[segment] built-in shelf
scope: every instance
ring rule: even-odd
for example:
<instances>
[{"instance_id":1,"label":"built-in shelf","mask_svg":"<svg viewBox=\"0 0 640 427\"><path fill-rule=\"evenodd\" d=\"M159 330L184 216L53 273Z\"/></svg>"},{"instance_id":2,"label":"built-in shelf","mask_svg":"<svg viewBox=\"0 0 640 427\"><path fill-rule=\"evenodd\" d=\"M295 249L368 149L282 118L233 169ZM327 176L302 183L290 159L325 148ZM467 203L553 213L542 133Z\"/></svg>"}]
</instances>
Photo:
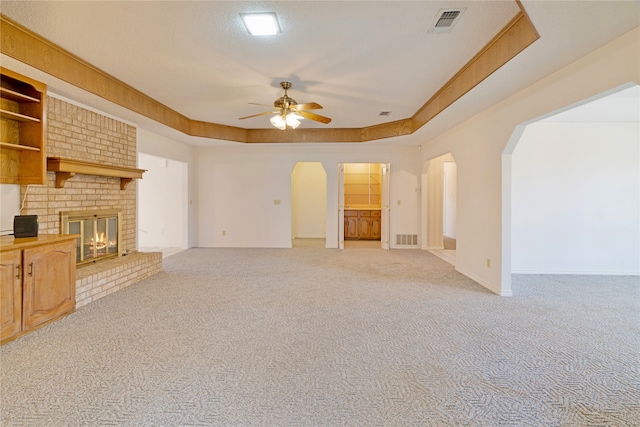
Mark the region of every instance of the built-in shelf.
<instances>
[{"instance_id":1,"label":"built-in shelf","mask_svg":"<svg viewBox=\"0 0 640 427\"><path fill-rule=\"evenodd\" d=\"M0 97L11 100L17 102L31 102L38 103L41 101L34 97L2 87L0 87Z\"/></svg>"},{"instance_id":2,"label":"built-in shelf","mask_svg":"<svg viewBox=\"0 0 640 427\"><path fill-rule=\"evenodd\" d=\"M112 177L120 178L120 189L124 190L129 182L135 179L141 179L143 174L147 170L106 164L56 157L47 157L47 171L51 171L56 173L56 188L63 188L67 180L77 174Z\"/></svg>"},{"instance_id":3,"label":"built-in shelf","mask_svg":"<svg viewBox=\"0 0 640 427\"><path fill-rule=\"evenodd\" d=\"M32 151L39 152L42 150L38 147L34 147L18 144L8 143L4 142L0 142L0 148L21 151Z\"/></svg>"},{"instance_id":4,"label":"built-in shelf","mask_svg":"<svg viewBox=\"0 0 640 427\"><path fill-rule=\"evenodd\" d=\"M0 184L41 185L46 184L46 131L45 127L47 111L46 104L46 94L47 90L45 84L0 66L0 117L2 121L0 128Z\"/></svg>"},{"instance_id":5,"label":"built-in shelf","mask_svg":"<svg viewBox=\"0 0 640 427\"><path fill-rule=\"evenodd\" d=\"M14 120L24 122L30 122L39 123L40 119L22 114L6 110L0 110L0 118L5 119Z\"/></svg>"}]
</instances>

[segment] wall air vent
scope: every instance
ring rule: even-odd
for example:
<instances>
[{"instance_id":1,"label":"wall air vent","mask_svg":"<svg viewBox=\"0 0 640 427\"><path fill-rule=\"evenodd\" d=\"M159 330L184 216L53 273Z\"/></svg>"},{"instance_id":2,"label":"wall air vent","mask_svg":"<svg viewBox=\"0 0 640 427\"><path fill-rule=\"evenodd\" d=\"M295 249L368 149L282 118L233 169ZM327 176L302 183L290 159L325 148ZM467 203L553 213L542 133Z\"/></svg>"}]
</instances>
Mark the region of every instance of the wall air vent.
<instances>
[{"instance_id":1,"label":"wall air vent","mask_svg":"<svg viewBox=\"0 0 640 427\"><path fill-rule=\"evenodd\" d=\"M391 111L381 111L379 114L379 116L389 116L391 113Z\"/></svg>"},{"instance_id":2,"label":"wall air vent","mask_svg":"<svg viewBox=\"0 0 640 427\"><path fill-rule=\"evenodd\" d=\"M460 16L461 16L465 9L461 8L459 9L441 9L438 14L435 23L429 32L432 33L443 33L450 32L459 20Z\"/></svg>"},{"instance_id":3,"label":"wall air vent","mask_svg":"<svg viewBox=\"0 0 640 427\"><path fill-rule=\"evenodd\" d=\"M396 246L417 246L418 244L418 236L415 234L397 234L396 237Z\"/></svg>"}]
</instances>

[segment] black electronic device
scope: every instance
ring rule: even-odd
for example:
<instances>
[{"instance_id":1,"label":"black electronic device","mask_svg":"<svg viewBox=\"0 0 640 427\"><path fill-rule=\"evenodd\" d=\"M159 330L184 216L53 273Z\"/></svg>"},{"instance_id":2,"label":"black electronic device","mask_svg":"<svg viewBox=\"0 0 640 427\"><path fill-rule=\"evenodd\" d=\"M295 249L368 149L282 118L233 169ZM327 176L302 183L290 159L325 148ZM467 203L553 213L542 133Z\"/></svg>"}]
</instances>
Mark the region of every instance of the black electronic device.
<instances>
[{"instance_id":1,"label":"black electronic device","mask_svg":"<svg viewBox=\"0 0 640 427\"><path fill-rule=\"evenodd\" d=\"M38 215L19 215L14 217L14 238L34 237L38 236Z\"/></svg>"}]
</instances>

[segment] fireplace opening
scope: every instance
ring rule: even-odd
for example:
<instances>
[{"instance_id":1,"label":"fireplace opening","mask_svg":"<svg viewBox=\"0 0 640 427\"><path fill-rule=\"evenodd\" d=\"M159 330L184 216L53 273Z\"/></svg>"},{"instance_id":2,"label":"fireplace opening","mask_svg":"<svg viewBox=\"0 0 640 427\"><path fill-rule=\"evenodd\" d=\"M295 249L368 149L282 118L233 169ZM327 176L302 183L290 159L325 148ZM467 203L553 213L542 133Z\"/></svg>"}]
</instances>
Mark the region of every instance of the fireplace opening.
<instances>
[{"instance_id":1,"label":"fireplace opening","mask_svg":"<svg viewBox=\"0 0 640 427\"><path fill-rule=\"evenodd\" d=\"M121 216L121 211L115 210L97 210L95 211L74 211L60 212L60 220L61 234L80 234L76 242L76 265L79 266L122 255L121 230L122 225Z\"/></svg>"}]
</instances>

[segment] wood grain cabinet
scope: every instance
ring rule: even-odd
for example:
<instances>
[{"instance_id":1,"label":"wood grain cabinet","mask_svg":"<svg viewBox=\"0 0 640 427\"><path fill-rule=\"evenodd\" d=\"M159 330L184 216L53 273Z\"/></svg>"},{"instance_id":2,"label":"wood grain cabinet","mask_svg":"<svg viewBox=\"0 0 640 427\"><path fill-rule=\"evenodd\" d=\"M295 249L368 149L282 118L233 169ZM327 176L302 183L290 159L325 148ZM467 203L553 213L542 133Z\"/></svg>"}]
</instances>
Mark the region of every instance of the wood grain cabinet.
<instances>
[{"instance_id":1,"label":"wood grain cabinet","mask_svg":"<svg viewBox=\"0 0 640 427\"><path fill-rule=\"evenodd\" d=\"M46 85L0 66L0 184L46 184Z\"/></svg>"},{"instance_id":2,"label":"wood grain cabinet","mask_svg":"<svg viewBox=\"0 0 640 427\"><path fill-rule=\"evenodd\" d=\"M17 334L22 330L21 320L22 306L22 282L21 251L17 250L0 253L0 342L12 337Z\"/></svg>"},{"instance_id":3,"label":"wood grain cabinet","mask_svg":"<svg viewBox=\"0 0 640 427\"><path fill-rule=\"evenodd\" d=\"M380 240L381 238L381 211L371 211L371 239L376 240Z\"/></svg>"},{"instance_id":4,"label":"wood grain cabinet","mask_svg":"<svg viewBox=\"0 0 640 427\"><path fill-rule=\"evenodd\" d=\"M379 240L381 236L381 219L379 210L345 210L344 214L345 218L345 228L344 236L345 240Z\"/></svg>"},{"instance_id":5,"label":"wood grain cabinet","mask_svg":"<svg viewBox=\"0 0 640 427\"><path fill-rule=\"evenodd\" d=\"M371 215L370 211L359 211L359 232L358 239L371 239Z\"/></svg>"},{"instance_id":6,"label":"wood grain cabinet","mask_svg":"<svg viewBox=\"0 0 640 427\"><path fill-rule=\"evenodd\" d=\"M344 212L344 220L345 224L344 227L345 239L357 239L358 237L359 224L358 211L348 210Z\"/></svg>"},{"instance_id":7,"label":"wood grain cabinet","mask_svg":"<svg viewBox=\"0 0 640 427\"><path fill-rule=\"evenodd\" d=\"M75 243L76 235L46 235L33 238L14 239L8 236L2 236L1 268L0 269L2 281L0 297L1 314L0 335L0 343L5 343L71 312L75 309Z\"/></svg>"}]
</instances>

